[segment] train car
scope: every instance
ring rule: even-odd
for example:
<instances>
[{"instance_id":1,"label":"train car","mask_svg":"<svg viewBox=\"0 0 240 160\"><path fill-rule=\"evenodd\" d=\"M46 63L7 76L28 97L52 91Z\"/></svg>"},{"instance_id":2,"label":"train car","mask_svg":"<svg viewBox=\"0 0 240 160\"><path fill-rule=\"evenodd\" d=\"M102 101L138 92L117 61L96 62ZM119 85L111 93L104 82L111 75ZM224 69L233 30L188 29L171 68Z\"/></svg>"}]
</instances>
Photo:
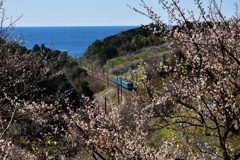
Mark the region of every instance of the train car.
<instances>
[{"instance_id":1,"label":"train car","mask_svg":"<svg viewBox=\"0 0 240 160\"><path fill-rule=\"evenodd\" d=\"M124 79L116 77L114 77L114 81L115 83L120 85L125 88L129 90L132 90L133 88L133 83Z\"/></svg>"}]
</instances>

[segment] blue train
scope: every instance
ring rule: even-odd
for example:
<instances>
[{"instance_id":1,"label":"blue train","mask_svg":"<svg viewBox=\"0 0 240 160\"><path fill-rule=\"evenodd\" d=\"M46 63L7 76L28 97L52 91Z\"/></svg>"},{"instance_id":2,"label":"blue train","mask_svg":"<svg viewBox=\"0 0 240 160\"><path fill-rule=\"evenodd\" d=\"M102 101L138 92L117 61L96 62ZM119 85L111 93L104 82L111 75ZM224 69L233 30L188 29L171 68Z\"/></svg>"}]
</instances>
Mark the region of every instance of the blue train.
<instances>
[{"instance_id":1,"label":"blue train","mask_svg":"<svg viewBox=\"0 0 240 160\"><path fill-rule=\"evenodd\" d=\"M125 88L129 90L132 90L133 88L133 83L121 78L115 77L114 76L114 81L115 83L120 85Z\"/></svg>"}]
</instances>

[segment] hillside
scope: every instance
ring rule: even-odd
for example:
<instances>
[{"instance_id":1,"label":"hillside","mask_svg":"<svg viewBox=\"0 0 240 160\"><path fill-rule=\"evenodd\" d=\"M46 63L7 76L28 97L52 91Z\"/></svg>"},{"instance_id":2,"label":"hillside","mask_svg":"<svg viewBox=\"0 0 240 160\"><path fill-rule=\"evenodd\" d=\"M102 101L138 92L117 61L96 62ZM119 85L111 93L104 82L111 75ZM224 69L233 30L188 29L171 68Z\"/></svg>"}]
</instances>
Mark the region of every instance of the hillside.
<instances>
[{"instance_id":1,"label":"hillside","mask_svg":"<svg viewBox=\"0 0 240 160\"><path fill-rule=\"evenodd\" d=\"M158 34L153 34L151 29L145 29L142 27L138 27L140 28L137 28L122 32L119 34L107 37L105 39L101 40L97 40L90 46L88 48L84 56L84 57L89 63L93 63L94 62L101 66L103 66L107 61L108 60L119 56L123 56L131 54L142 48L147 47L160 45L160 44L164 43L164 39Z\"/></svg>"}]
</instances>

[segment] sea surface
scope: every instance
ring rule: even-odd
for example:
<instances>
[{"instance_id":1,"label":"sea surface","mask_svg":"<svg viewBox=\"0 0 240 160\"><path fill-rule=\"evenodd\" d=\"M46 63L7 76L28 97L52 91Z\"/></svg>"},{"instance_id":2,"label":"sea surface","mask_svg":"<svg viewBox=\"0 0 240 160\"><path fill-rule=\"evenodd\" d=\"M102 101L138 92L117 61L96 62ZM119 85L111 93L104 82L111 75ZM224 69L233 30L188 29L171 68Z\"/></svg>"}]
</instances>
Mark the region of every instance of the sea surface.
<instances>
[{"instance_id":1,"label":"sea surface","mask_svg":"<svg viewBox=\"0 0 240 160\"><path fill-rule=\"evenodd\" d=\"M24 46L28 49L32 49L35 44L38 44L40 47L43 43L47 48L54 50L67 51L69 56L74 57L83 57L85 52L90 45L96 40L102 40L108 36L117 34L123 31L125 31L133 28L137 28L139 26L88 26L90 27L84 26L79 27L16 27L12 34L12 38L16 39L20 34L21 36L20 45Z\"/></svg>"}]
</instances>

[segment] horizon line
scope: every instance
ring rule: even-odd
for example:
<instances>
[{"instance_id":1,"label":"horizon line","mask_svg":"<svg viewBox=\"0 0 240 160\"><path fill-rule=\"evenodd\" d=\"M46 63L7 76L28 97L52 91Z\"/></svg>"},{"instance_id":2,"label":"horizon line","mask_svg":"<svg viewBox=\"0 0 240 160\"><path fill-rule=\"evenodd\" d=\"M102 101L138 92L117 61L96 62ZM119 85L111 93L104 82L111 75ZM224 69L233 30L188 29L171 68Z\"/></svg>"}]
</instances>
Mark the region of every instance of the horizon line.
<instances>
[{"instance_id":1,"label":"horizon line","mask_svg":"<svg viewBox=\"0 0 240 160\"><path fill-rule=\"evenodd\" d=\"M70 26L65 25L53 26L47 25L45 26L13 26L16 27L119 27L120 26L125 27L129 27L127 26L132 27L139 27L142 25L81 25L77 26L73 25L74 26L68 25Z\"/></svg>"}]
</instances>

